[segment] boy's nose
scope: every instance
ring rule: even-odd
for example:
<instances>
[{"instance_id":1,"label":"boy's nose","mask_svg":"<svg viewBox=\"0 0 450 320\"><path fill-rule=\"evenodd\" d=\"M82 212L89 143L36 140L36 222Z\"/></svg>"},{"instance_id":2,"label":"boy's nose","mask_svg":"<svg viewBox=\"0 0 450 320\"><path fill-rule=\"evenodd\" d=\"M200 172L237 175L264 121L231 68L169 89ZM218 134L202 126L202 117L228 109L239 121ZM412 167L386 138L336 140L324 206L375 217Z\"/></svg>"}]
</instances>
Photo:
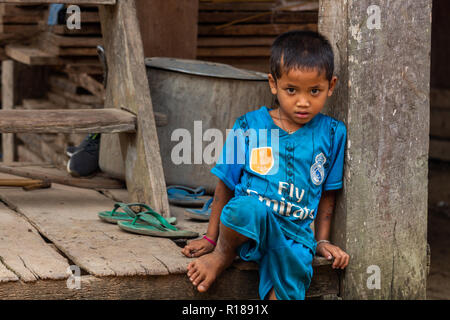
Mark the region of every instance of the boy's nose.
<instances>
[{"instance_id":1,"label":"boy's nose","mask_svg":"<svg viewBox=\"0 0 450 320\"><path fill-rule=\"evenodd\" d=\"M309 101L307 99L301 98L297 101L296 106L299 107L309 107L310 105Z\"/></svg>"}]
</instances>

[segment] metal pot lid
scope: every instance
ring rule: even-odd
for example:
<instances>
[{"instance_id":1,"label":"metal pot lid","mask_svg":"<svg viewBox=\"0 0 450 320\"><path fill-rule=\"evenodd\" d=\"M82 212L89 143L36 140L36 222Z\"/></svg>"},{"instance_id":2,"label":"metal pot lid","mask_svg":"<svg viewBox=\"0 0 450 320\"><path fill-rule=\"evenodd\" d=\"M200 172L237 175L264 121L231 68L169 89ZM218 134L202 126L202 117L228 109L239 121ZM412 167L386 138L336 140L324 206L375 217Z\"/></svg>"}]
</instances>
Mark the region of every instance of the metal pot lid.
<instances>
[{"instance_id":1,"label":"metal pot lid","mask_svg":"<svg viewBox=\"0 0 450 320\"><path fill-rule=\"evenodd\" d=\"M160 57L145 58L145 63L147 67L180 72L194 75L233 79L244 80L250 80L267 81L268 78L266 74L260 72L238 68L225 64L213 62L197 60L180 59L176 58Z\"/></svg>"}]
</instances>

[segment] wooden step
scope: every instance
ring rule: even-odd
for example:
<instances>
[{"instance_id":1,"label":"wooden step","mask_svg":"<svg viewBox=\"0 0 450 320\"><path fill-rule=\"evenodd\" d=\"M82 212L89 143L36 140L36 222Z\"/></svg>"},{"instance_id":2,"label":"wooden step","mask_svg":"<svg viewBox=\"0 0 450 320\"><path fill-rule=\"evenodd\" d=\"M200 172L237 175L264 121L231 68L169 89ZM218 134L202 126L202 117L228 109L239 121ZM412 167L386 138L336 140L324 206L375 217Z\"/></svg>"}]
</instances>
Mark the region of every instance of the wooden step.
<instances>
[{"instance_id":1,"label":"wooden step","mask_svg":"<svg viewBox=\"0 0 450 320\"><path fill-rule=\"evenodd\" d=\"M82 4L103 5L114 5L116 4L116 0L0 0L0 3L14 3L22 5L31 4L48 3L75 4Z\"/></svg>"},{"instance_id":2,"label":"wooden step","mask_svg":"<svg viewBox=\"0 0 450 320\"><path fill-rule=\"evenodd\" d=\"M31 65L62 65L63 63L61 59L57 56L40 49L40 48L22 45L13 44L5 46L5 51L8 56L13 59L24 64Z\"/></svg>"},{"instance_id":3,"label":"wooden step","mask_svg":"<svg viewBox=\"0 0 450 320\"><path fill-rule=\"evenodd\" d=\"M111 109L83 109L35 110L0 110L0 132L7 133L84 133L107 133L130 132L135 132L136 126L136 118L132 113L122 110L110 108Z\"/></svg>"}]
</instances>

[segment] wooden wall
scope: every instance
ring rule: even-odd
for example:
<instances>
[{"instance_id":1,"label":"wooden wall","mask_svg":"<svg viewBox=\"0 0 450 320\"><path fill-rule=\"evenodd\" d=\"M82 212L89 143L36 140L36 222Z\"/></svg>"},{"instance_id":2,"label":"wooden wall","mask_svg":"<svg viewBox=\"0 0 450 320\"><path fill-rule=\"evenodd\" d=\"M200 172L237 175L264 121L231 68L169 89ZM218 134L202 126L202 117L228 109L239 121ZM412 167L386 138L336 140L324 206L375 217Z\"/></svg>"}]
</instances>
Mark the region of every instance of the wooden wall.
<instances>
[{"instance_id":1,"label":"wooden wall","mask_svg":"<svg viewBox=\"0 0 450 320\"><path fill-rule=\"evenodd\" d=\"M159 56L190 59L196 59L197 35L198 0L136 0L136 6L144 47L144 52L146 57L154 57Z\"/></svg>"},{"instance_id":2,"label":"wooden wall","mask_svg":"<svg viewBox=\"0 0 450 320\"><path fill-rule=\"evenodd\" d=\"M447 0L433 0L432 38L431 63L431 101L430 124L430 158L438 160L450 161L450 66L448 59L450 52L450 21L449 17L450 9L450 2Z\"/></svg>"},{"instance_id":3,"label":"wooden wall","mask_svg":"<svg viewBox=\"0 0 450 320\"><path fill-rule=\"evenodd\" d=\"M220 1L200 0L198 19L198 40L197 59L212 61L229 64L237 67L264 72L269 72L270 47L277 35L287 31L296 29L307 30L317 30L317 17L318 1L312 1L284 1L264 0L258 1L238 0Z\"/></svg>"}]
</instances>

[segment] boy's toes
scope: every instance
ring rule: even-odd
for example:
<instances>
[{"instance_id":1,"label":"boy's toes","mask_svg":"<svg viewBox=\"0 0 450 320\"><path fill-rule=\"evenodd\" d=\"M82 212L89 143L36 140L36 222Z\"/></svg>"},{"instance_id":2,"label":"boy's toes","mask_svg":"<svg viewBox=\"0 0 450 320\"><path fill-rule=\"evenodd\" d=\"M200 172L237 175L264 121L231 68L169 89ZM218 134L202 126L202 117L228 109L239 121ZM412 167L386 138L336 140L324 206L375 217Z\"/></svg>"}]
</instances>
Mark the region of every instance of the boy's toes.
<instances>
[{"instance_id":1,"label":"boy's toes","mask_svg":"<svg viewBox=\"0 0 450 320\"><path fill-rule=\"evenodd\" d=\"M190 277L193 273L197 272L197 270L196 266L194 262L192 262L188 265L187 270L188 270L187 275Z\"/></svg>"},{"instance_id":2,"label":"boy's toes","mask_svg":"<svg viewBox=\"0 0 450 320\"><path fill-rule=\"evenodd\" d=\"M197 269L192 268L187 274L187 275L190 279L193 275L194 274L199 271L195 270Z\"/></svg>"},{"instance_id":3,"label":"boy's toes","mask_svg":"<svg viewBox=\"0 0 450 320\"><path fill-rule=\"evenodd\" d=\"M206 292L209 288L213 282L213 280L206 278L203 281L198 284L197 289L200 292Z\"/></svg>"},{"instance_id":4,"label":"boy's toes","mask_svg":"<svg viewBox=\"0 0 450 320\"><path fill-rule=\"evenodd\" d=\"M196 264L195 262L197 261L193 261L189 263L187 267L188 270L191 270L195 268Z\"/></svg>"},{"instance_id":5,"label":"boy's toes","mask_svg":"<svg viewBox=\"0 0 450 320\"><path fill-rule=\"evenodd\" d=\"M198 277L200 273L198 271L189 276L190 281L193 283L195 282L195 281Z\"/></svg>"},{"instance_id":6,"label":"boy's toes","mask_svg":"<svg viewBox=\"0 0 450 320\"><path fill-rule=\"evenodd\" d=\"M196 286L203 281L204 281L205 277L205 275L200 273L199 273L197 277L192 281L193 285Z\"/></svg>"}]
</instances>

